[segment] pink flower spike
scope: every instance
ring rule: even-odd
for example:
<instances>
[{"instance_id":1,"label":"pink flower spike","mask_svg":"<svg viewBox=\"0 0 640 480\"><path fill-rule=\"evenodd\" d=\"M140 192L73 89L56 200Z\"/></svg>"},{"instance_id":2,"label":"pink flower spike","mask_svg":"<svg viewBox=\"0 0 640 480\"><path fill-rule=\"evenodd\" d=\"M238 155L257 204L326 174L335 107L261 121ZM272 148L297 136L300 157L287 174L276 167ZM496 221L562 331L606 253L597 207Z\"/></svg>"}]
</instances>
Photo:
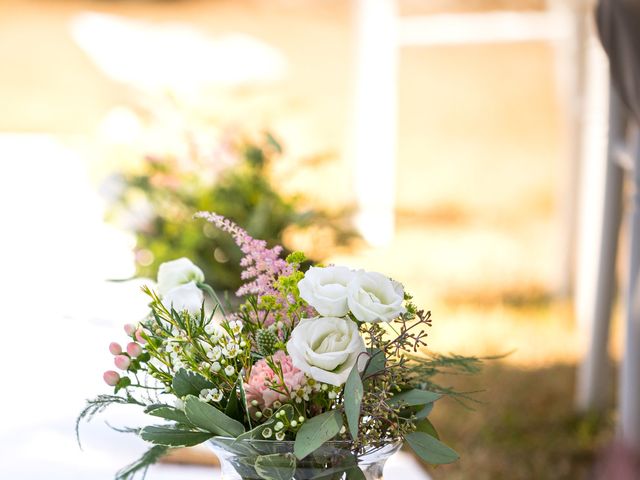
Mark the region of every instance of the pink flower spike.
<instances>
[{"instance_id":1,"label":"pink flower spike","mask_svg":"<svg viewBox=\"0 0 640 480\"><path fill-rule=\"evenodd\" d=\"M115 342L113 342L109 344L109 350L112 355L118 355L122 353L122 348L119 343Z\"/></svg>"},{"instance_id":2,"label":"pink flower spike","mask_svg":"<svg viewBox=\"0 0 640 480\"><path fill-rule=\"evenodd\" d=\"M106 384L112 386L116 386L120 379L120 375L116 372L111 370L109 371L104 372L103 377L104 380Z\"/></svg>"},{"instance_id":3,"label":"pink flower spike","mask_svg":"<svg viewBox=\"0 0 640 480\"><path fill-rule=\"evenodd\" d=\"M126 349L128 354L132 357L137 357L141 355L143 351L141 346L137 343L133 342L129 342L131 343L128 343Z\"/></svg>"},{"instance_id":4,"label":"pink flower spike","mask_svg":"<svg viewBox=\"0 0 640 480\"><path fill-rule=\"evenodd\" d=\"M124 326L124 330L127 335L131 337L132 335L133 337L135 330L136 332L136 326L133 324L127 324L125 325Z\"/></svg>"},{"instance_id":5,"label":"pink flower spike","mask_svg":"<svg viewBox=\"0 0 640 480\"><path fill-rule=\"evenodd\" d=\"M129 357L125 355L117 355L114 360L115 366L121 370L126 371L130 365L131 361Z\"/></svg>"},{"instance_id":6,"label":"pink flower spike","mask_svg":"<svg viewBox=\"0 0 640 480\"><path fill-rule=\"evenodd\" d=\"M146 344L148 342L141 336L142 331L141 329L137 329L135 333L135 337L138 342L142 344Z\"/></svg>"}]
</instances>

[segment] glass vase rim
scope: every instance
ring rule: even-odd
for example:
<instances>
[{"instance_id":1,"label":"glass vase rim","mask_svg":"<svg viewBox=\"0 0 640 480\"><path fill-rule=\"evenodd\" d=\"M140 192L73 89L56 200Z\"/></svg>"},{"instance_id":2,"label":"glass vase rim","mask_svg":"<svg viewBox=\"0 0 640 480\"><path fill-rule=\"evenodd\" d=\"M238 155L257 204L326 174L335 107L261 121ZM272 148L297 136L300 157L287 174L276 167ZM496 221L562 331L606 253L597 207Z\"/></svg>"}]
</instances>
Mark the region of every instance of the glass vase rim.
<instances>
[{"instance_id":1,"label":"glass vase rim","mask_svg":"<svg viewBox=\"0 0 640 480\"><path fill-rule=\"evenodd\" d=\"M217 439L228 441L247 443L277 445L277 444L284 445L294 445L296 440L278 440L264 439L246 438L238 440L236 437L222 436L218 435L210 438L209 441ZM360 447L366 449L379 448L391 445L400 445L404 442L402 438L389 438L385 439L382 439L382 443L378 446L362 446ZM324 446L347 447L353 447L353 441L349 440L329 440L322 445Z\"/></svg>"}]
</instances>

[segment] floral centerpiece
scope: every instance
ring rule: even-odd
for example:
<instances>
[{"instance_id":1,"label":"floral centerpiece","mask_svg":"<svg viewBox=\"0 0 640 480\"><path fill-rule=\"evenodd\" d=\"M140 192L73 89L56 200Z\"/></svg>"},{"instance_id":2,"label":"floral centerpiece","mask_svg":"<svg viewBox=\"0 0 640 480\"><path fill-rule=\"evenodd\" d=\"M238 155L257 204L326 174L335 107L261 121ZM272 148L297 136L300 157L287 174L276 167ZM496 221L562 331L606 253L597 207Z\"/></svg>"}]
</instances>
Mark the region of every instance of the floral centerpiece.
<instances>
[{"instance_id":1,"label":"floral centerpiece","mask_svg":"<svg viewBox=\"0 0 640 480\"><path fill-rule=\"evenodd\" d=\"M135 404L160 423L133 430L153 446L143 457L115 474L118 479L134 478L171 449L209 442L221 459L224 479L381 479L385 459L405 442L425 463L438 464L455 462L459 456L441 441L428 417L437 399L457 393L434 382L434 376L449 367L474 372L480 360L472 357L445 356L422 352L431 321L430 313L417 309L403 285L382 274L338 266L314 266L302 272L303 254L298 252L281 259L282 247L268 248L265 241L254 239L236 224L216 214L200 212L199 216L231 235L243 253L242 262L244 284L237 293L245 300L236 311L228 311L207 283L201 269L185 258L161 264L156 288L143 287L150 300L150 315L137 325L124 326L130 342L124 347L114 341L109 347L118 371L105 371L104 380L115 392L90 400L77 420L88 419L111 404Z\"/></svg>"}]
</instances>

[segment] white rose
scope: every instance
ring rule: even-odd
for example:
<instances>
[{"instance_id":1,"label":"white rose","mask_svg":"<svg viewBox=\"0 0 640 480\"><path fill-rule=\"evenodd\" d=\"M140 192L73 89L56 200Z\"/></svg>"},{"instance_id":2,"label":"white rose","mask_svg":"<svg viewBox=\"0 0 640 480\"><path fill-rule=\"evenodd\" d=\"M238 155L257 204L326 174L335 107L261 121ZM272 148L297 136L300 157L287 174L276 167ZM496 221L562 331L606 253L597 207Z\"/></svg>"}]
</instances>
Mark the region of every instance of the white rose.
<instances>
[{"instance_id":1,"label":"white rose","mask_svg":"<svg viewBox=\"0 0 640 480\"><path fill-rule=\"evenodd\" d=\"M361 353L366 351L365 343L359 333L357 324L351 320L337 317L318 317L309 319L302 319L298 325L294 328L287 344L287 350L292 360L293 365L317 381L337 386L343 385ZM359 364L359 368L363 368L366 363L365 355Z\"/></svg>"},{"instance_id":2,"label":"white rose","mask_svg":"<svg viewBox=\"0 0 640 480\"><path fill-rule=\"evenodd\" d=\"M407 311L403 305L404 297L404 287L398 282L394 281L379 273L359 271L355 275L348 288L348 304L349 308L357 320L364 322L389 322Z\"/></svg>"},{"instance_id":3,"label":"white rose","mask_svg":"<svg viewBox=\"0 0 640 480\"><path fill-rule=\"evenodd\" d=\"M186 310L191 313L195 313L200 312L203 301L203 292L197 287L196 282L192 281L169 290L162 298L162 304L169 310L172 308L179 312Z\"/></svg>"},{"instance_id":4,"label":"white rose","mask_svg":"<svg viewBox=\"0 0 640 480\"><path fill-rule=\"evenodd\" d=\"M195 265L188 259L183 257L179 259L163 263L159 266L157 282L158 293L163 296L176 287L192 282L199 283L204 282L204 275L201 269Z\"/></svg>"},{"instance_id":5,"label":"white rose","mask_svg":"<svg viewBox=\"0 0 640 480\"><path fill-rule=\"evenodd\" d=\"M347 314L349 309L347 303L347 286L352 279L354 274L350 269L340 266L335 266L331 267L311 267L305 274L304 278L298 282L298 286L301 298L303 299L318 311L321 315L328 316L343 316Z\"/></svg>"}]
</instances>

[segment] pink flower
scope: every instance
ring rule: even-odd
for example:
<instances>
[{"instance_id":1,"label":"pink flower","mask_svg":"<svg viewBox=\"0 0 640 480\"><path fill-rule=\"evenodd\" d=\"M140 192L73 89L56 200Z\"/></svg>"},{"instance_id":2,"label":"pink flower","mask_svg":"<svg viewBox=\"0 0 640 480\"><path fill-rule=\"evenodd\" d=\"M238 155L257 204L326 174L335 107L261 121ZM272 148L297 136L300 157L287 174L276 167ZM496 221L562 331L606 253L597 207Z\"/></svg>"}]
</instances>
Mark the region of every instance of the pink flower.
<instances>
[{"instance_id":1,"label":"pink flower","mask_svg":"<svg viewBox=\"0 0 640 480\"><path fill-rule=\"evenodd\" d=\"M135 333L135 337L138 342L142 344L146 344L147 342L147 340L146 339L142 337L142 331L141 329L137 329Z\"/></svg>"},{"instance_id":2,"label":"pink flower","mask_svg":"<svg viewBox=\"0 0 640 480\"><path fill-rule=\"evenodd\" d=\"M255 399L261 408L270 408L275 401L287 401L294 395L292 394L306 383L305 373L294 367L291 358L283 351L278 351L272 356L273 362L280 365L282 370L283 375L284 385L282 385L279 377L269 366L265 359L259 360L252 368L248 383L245 384L245 388L247 400L250 404Z\"/></svg>"},{"instance_id":3,"label":"pink flower","mask_svg":"<svg viewBox=\"0 0 640 480\"><path fill-rule=\"evenodd\" d=\"M116 372L111 370L109 371L104 372L103 376L104 382L111 386L116 386L120 379L120 375Z\"/></svg>"},{"instance_id":4,"label":"pink flower","mask_svg":"<svg viewBox=\"0 0 640 480\"><path fill-rule=\"evenodd\" d=\"M141 346L137 343L133 342L131 342L127 345L126 350L127 348L127 353L132 357L137 357L141 355L143 351Z\"/></svg>"},{"instance_id":5,"label":"pink flower","mask_svg":"<svg viewBox=\"0 0 640 480\"><path fill-rule=\"evenodd\" d=\"M133 335L136 330L136 326L132 324L126 324L125 326L124 324L124 329L125 333L129 336L133 336Z\"/></svg>"},{"instance_id":6,"label":"pink flower","mask_svg":"<svg viewBox=\"0 0 640 480\"><path fill-rule=\"evenodd\" d=\"M125 355L117 355L114 360L115 366L121 370L127 370L131 363L131 361L129 357Z\"/></svg>"},{"instance_id":7,"label":"pink flower","mask_svg":"<svg viewBox=\"0 0 640 480\"><path fill-rule=\"evenodd\" d=\"M111 342L109 345L109 350L112 355L118 355L122 353L122 348L120 344L116 342Z\"/></svg>"}]
</instances>

